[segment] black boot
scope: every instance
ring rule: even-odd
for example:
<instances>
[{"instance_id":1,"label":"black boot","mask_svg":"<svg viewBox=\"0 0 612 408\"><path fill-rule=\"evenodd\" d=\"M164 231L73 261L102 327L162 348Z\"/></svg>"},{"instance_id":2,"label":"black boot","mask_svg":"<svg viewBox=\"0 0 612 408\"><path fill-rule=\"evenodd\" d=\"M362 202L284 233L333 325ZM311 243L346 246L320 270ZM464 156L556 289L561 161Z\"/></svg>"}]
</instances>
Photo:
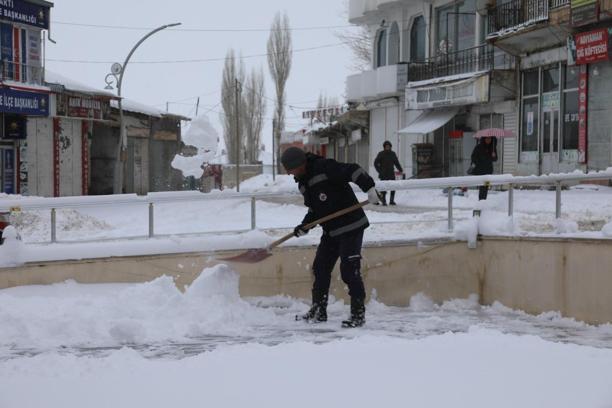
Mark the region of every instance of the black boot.
<instances>
[{"instance_id":1,"label":"black boot","mask_svg":"<svg viewBox=\"0 0 612 408\"><path fill-rule=\"evenodd\" d=\"M296 314L296 320L304 320L310 322L327 322L327 311L326 311L328 300L328 294L321 294L317 293L313 290L312 296L313 300L312 305L309 311L305 314L300 316Z\"/></svg>"},{"instance_id":2,"label":"black boot","mask_svg":"<svg viewBox=\"0 0 612 408\"><path fill-rule=\"evenodd\" d=\"M342 327L347 328L351 328L360 327L365 324L365 310L364 299L357 299L351 298L351 318L342 322Z\"/></svg>"}]
</instances>

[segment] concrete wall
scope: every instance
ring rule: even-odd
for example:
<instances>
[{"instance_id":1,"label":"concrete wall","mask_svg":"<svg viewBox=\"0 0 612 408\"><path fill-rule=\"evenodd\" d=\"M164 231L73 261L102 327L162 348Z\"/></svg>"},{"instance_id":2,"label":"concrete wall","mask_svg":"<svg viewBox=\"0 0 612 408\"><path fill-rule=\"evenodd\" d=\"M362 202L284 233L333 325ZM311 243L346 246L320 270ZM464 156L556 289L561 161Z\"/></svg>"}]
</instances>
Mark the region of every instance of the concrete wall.
<instances>
[{"instance_id":1,"label":"concrete wall","mask_svg":"<svg viewBox=\"0 0 612 408\"><path fill-rule=\"evenodd\" d=\"M489 304L498 301L509 307L532 313L559 311L564 315L591 323L612 322L612 267L612 240L554 240L487 238L479 242L477 249L468 249L464 242L441 242L416 245L408 243L364 248L363 272L368 294L375 288L379 300L389 305L406 306L413 295L422 292L437 302L478 294L482 304ZM0 268L0 288L24 285L57 283L70 278L83 283L122 282L144 282L162 275L174 276L179 289L191 283L203 268L222 262L220 258L229 254L181 254L33 264L15 268ZM312 281L310 269L314 253L313 247L289 248L276 250L274 255L259 263L253 264L234 263L233 267L240 273L240 290L242 296L268 296L282 294L309 299ZM336 268L333 276L331 293L336 297L346 299L346 291Z\"/></svg>"}]
</instances>

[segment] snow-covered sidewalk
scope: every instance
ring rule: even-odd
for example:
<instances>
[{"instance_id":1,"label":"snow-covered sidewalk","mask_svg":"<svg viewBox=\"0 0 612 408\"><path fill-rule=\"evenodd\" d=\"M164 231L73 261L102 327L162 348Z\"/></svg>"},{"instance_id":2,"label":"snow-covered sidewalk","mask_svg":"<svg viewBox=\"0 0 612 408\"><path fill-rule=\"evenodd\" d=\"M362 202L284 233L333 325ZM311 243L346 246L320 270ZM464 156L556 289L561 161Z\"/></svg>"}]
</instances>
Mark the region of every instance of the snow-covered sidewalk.
<instances>
[{"instance_id":1,"label":"snow-covered sidewalk","mask_svg":"<svg viewBox=\"0 0 612 408\"><path fill-rule=\"evenodd\" d=\"M171 278L163 277L144 284L83 285L72 282L47 286L21 287L0 291L0 404L3 408L54 407L117 407L218 406L229 407L256 406L278 407L349 406L490 407L612 407L612 325L591 326L550 313L535 317L498 305L480 307L475 296L436 305L421 294L413 297L408 308L387 307L374 299L368 303L367 322L363 329L340 329L340 322L348 312L348 306L334 299L330 306L330 321L316 326L294 321L293 315L306 311L308 304L286 297L241 299L238 293L238 275L222 264L204 271L184 293L177 290Z\"/></svg>"}]
</instances>

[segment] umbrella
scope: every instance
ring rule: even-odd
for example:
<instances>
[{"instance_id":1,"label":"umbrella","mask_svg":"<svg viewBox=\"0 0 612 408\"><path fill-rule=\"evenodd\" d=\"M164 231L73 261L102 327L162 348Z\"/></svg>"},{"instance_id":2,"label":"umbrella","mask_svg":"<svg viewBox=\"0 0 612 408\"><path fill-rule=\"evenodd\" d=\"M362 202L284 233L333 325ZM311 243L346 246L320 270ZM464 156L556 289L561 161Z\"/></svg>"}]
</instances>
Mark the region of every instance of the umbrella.
<instances>
[{"instance_id":1,"label":"umbrella","mask_svg":"<svg viewBox=\"0 0 612 408\"><path fill-rule=\"evenodd\" d=\"M474 136L475 138L492 137L502 138L507 137L514 137L514 135L512 131L504 129L496 128L488 128L486 129L482 129L477 132Z\"/></svg>"}]
</instances>

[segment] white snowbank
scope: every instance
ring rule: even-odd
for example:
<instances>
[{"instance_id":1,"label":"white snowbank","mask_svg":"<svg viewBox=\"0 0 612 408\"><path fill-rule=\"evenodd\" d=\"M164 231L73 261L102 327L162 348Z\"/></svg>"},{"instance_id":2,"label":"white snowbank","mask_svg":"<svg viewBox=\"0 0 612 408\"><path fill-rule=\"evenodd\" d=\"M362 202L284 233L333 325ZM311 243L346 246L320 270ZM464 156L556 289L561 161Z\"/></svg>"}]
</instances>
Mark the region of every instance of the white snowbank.
<instances>
[{"instance_id":1,"label":"white snowbank","mask_svg":"<svg viewBox=\"0 0 612 408\"><path fill-rule=\"evenodd\" d=\"M188 126L187 130L182 134L182 141L189 146L193 146L197 148L197 155L188 157L180 155L176 155L171 163L172 167L182 171L184 177L192 176L198 178L202 177L203 171L202 165L211 161L215 156L217 152L219 141L219 135L209 120L207 116L203 114L194 119Z\"/></svg>"},{"instance_id":2,"label":"white snowbank","mask_svg":"<svg viewBox=\"0 0 612 408\"><path fill-rule=\"evenodd\" d=\"M52 407L165 407L312 407L316 406L387 407L409 406L420 407L521 407L590 408L611 406L612 398L612 350L553 343L531 336L514 336L487 329L474 328L466 333L448 333L416 340L409 340L383 336L365 336L350 340L338 340L319 345L299 341L270 347L254 344L221 347L211 352L178 360L161 359L147 360L131 349L118 350L103 358L82 357L52 353L0 362L0 397L5 408Z\"/></svg>"}]
</instances>

